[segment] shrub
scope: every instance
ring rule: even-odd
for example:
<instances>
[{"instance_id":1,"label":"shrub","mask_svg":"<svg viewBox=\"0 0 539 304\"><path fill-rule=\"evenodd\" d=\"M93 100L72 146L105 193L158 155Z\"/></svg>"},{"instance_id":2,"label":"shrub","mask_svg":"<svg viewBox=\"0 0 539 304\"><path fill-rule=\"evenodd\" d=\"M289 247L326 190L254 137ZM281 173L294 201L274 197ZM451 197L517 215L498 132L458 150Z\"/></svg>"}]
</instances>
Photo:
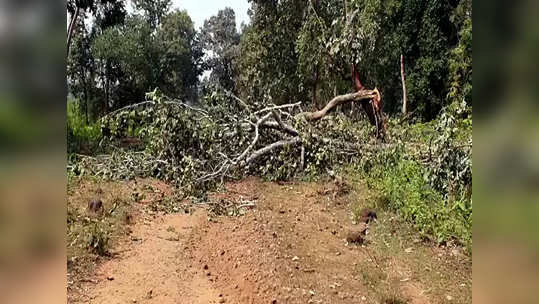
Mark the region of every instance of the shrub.
<instances>
[{"instance_id":1,"label":"shrub","mask_svg":"<svg viewBox=\"0 0 539 304\"><path fill-rule=\"evenodd\" d=\"M67 145L68 153L74 153L91 154L96 151L101 135L101 130L99 125L97 122L91 123L87 123L83 112L80 107L80 103L76 100L69 100L67 103Z\"/></svg>"}]
</instances>

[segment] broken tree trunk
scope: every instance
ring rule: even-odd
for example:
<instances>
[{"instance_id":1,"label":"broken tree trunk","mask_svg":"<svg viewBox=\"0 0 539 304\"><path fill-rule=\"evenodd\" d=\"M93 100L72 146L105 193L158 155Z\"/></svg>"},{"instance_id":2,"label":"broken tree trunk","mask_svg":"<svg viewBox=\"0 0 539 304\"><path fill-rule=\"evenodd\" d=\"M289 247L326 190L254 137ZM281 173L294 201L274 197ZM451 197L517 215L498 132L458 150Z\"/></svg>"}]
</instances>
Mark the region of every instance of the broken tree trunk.
<instances>
[{"instance_id":1,"label":"broken tree trunk","mask_svg":"<svg viewBox=\"0 0 539 304\"><path fill-rule=\"evenodd\" d=\"M312 96L312 103L313 105L317 105L318 104L317 97L317 88L319 75L318 72L318 67L316 67L314 72L313 73L313 82L312 91L313 89Z\"/></svg>"}]
</instances>

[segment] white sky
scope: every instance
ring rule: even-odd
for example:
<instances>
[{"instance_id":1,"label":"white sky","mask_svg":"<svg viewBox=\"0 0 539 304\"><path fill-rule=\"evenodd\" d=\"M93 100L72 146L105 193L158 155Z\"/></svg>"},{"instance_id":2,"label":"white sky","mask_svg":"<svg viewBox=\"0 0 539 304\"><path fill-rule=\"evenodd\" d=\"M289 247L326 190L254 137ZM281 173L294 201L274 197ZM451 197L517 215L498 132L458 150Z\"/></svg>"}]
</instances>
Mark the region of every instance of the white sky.
<instances>
[{"instance_id":1,"label":"white sky","mask_svg":"<svg viewBox=\"0 0 539 304\"><path fill-rule=\"evenodd\" d=\"M193 21L197 30L203 25L204 21L212 16L217 14L218 11L226 7L230 7L234 10L236 17L236 25L239 32L242 21L246 24L248 24L250 20L247 11L249 9L250 5L247 0L172 0L172 10L177 8L186 10ZM131 1L128 0L126 4L126 8L128 12L132 12L133 10ZM67 13L66 27L69 26L70 17ZM91 21L91 14L88 14L87 19L89 24ZM0 22L4 19L0 18Z\"/></svg>"},{"instance_id":2,"label":"white sky","mask_svg":"<svg viewBox=\"0 0 539 304\"><path fill-rule=\"evenodd\" d=\"M226 7L230 7L235 11L237 29L239 30L242 22L249 24L249 18L247 14L247 11L250 6L247 0L173 0L172 8L186 9L195 24L195 28L198 29L203 25L204 21L212 16L217 14L218 11Z\"/></svg>"}]
</instances>

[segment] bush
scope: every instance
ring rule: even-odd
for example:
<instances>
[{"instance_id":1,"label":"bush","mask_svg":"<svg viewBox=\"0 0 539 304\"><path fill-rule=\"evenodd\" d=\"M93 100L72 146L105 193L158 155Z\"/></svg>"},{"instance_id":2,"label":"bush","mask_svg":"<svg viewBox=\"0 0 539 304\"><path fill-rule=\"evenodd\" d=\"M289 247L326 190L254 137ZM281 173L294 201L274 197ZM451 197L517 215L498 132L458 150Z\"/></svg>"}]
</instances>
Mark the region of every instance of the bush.
<instances>
[{"instance_id":1,"label":"bush","mask_svg":"<svg viewBox=\"0 0 539 304\"><path fill-rule=\"evenodd\" d=\"M96 122L90 123L86 123L85 116L80 107L80 103L76 100L72 99L67 102L67 145L68 153L73 153L92 154L97 150L98 144L101 137L101 132L100 125Z\"/></svg>"}]
</instances>

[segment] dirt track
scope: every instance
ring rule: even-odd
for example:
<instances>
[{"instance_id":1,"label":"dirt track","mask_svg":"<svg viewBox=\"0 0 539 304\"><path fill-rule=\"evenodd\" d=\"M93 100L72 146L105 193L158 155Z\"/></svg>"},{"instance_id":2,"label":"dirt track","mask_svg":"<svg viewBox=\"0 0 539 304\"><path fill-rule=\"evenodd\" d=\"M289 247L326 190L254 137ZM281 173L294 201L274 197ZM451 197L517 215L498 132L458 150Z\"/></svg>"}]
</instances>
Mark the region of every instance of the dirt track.
<instances>
[{"instance_id":1,"label":"dirt track","mask_svg":"<svg viewBox=\"0 0 539 304\"><path fill-rule=\"evenodd\" d=\"M98 266L95 281L85 283L84 289L89 292L80 301L92 303L329 303L377 303L390 300L374 296L369 290L369 284L357 269L357 265L371 265L374 270L379 263L367 247L346 244L345 238L348 231L355 228L350 217L348 205L345 199L337 199L323 194L324 186L304 183L279 185L275 183L262 182L255 178L227 185L227 192L219 195L256 201L256 205L243 216L235 217L222 216L210 218L206 209L199 208L192 214L171 214L155 216L142 215L137 217L130 236L115 249L117 256ZM450 298L431 298L428 293L429 286L424 286L424 281L409 275L411 271L406 263L396 259L384 262L390 266L385 279L398 282L392 292L408 303L460 303Z\"/></svg>"}]
</instances>

